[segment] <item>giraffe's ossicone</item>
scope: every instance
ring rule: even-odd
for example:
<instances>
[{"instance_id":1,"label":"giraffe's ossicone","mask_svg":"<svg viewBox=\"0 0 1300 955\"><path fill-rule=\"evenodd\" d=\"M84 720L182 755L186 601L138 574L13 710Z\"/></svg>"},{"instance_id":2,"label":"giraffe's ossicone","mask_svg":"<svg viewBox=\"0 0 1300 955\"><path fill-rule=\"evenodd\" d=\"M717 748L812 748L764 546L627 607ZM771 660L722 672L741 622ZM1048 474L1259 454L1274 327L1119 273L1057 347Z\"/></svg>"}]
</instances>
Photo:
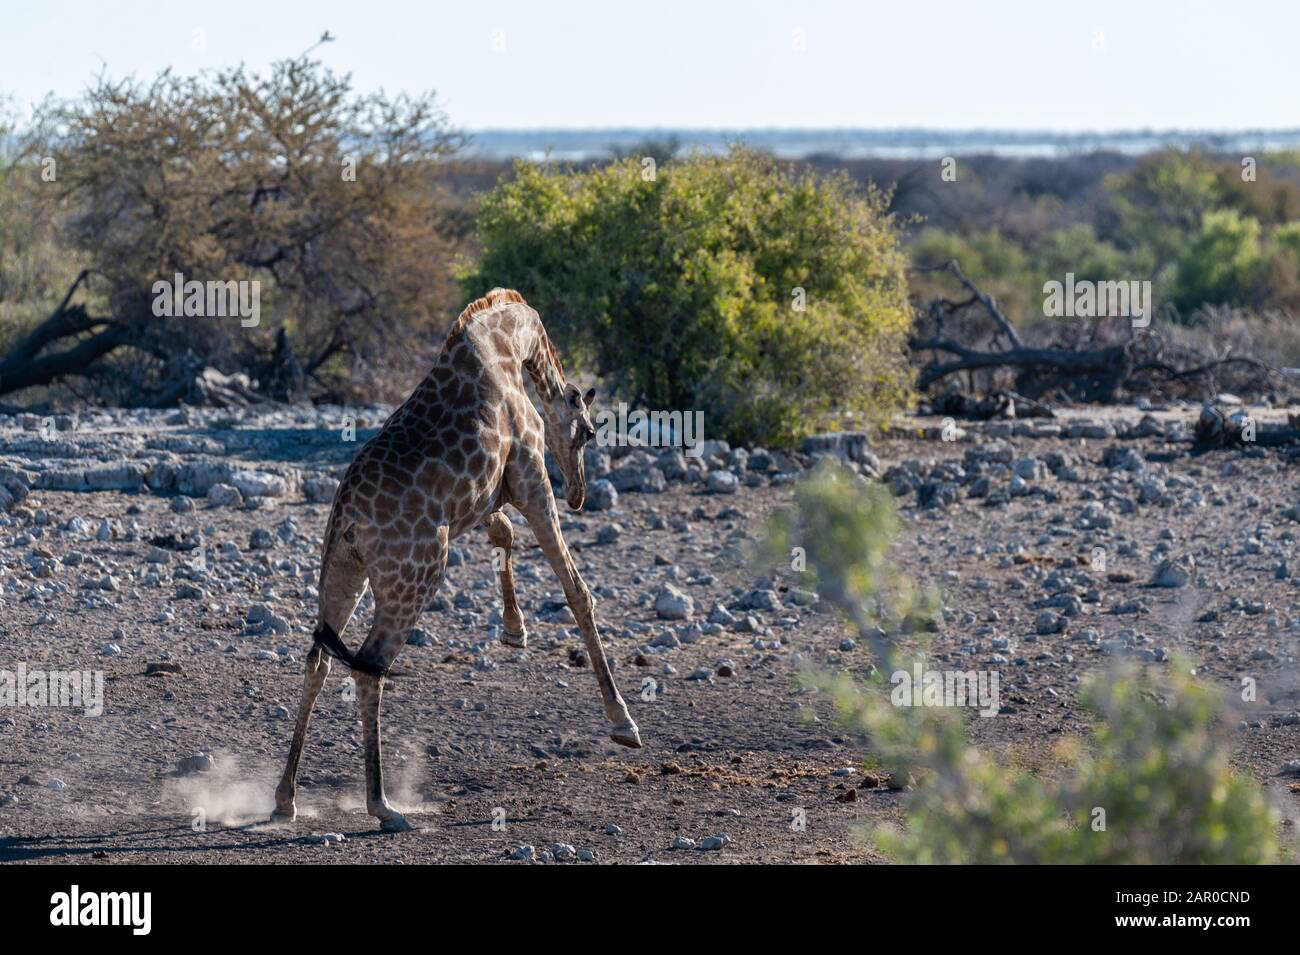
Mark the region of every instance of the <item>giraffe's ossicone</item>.
<instances>
[{"instance_id":1,"label":"giraffe's ossicone","mask_svg":"<svg viewBox=\"0 0 1300 955\"><path fill-rule=\"evenodd\" d=\"M545 462L548 450L563 472L567 505L578 510L586 497L583 446L596 434L588 411L595 392L585 394L568 382L537 312L516 291L495 289L466 308L451 329L430 373L348 465L336 493L323 540L318 621L307 663L304 690L284 774L276 792L276 819L295 817L296 774L314 703L335 656L352 668L363 722L368 810L387 832L410 828L404 817L389 805L383 788L379 713L385 675L444 577L450 541L483 524L495 549L503 597L504 643L524 647L527 635L516 599L510 557L514 529L500 508L509 503L524 516L563 587L586 644L615 742L639 748L640 735L614 682L594 619L594 601L565 544ZM358 651L352 653L341 638L368 580L375 599L374 623ZM540 414L524 387L526 372L539 399Z\"/></svg>"}]
</instances>

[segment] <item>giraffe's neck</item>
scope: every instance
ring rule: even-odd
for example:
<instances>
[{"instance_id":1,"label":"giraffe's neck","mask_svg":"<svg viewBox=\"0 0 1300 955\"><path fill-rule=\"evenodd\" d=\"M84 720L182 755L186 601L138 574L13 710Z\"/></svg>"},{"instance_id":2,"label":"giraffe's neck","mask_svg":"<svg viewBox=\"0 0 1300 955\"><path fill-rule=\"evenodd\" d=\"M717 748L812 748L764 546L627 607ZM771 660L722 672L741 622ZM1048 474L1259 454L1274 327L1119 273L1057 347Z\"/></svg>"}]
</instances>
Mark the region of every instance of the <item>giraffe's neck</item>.
<instances>
[{"instance_id":1,"label":"giraffe's neck","mask_svg":"<svg viewBox=\"0 0 1300 955\"><path fill-rule=\"evenodd\" d=\"M511 351L520 368L527 372L537 394L544 401L550 401L563 394L565 377L547 333L536 313L529 309L516 316L519 324L508 329ZM429 397L438 395L448 384L448 375L481 374L481 366L489 357L481 349L496 351L494 336L482 334L482 330L471 328L468 322L463 322L449 336L443 347L443 353L439 361L408 399L408 404L426 407ZM468 346L468 351L460 351L456 361L460 363L459 369L450 368L447 363L459 347Z\"/></svg>"},{"instance_id":2,"label":"giraffe's neck","mask_svg":"<svg viewBox=\"0 0 1300 955\"><path fill-rule=\"evenodd\" d=\"M545 401L552 400L563 393L565 378L553 346L545 329L534 312L525 337L523 365L531 377L538 396Z\"/></svg>"}]
</instances>

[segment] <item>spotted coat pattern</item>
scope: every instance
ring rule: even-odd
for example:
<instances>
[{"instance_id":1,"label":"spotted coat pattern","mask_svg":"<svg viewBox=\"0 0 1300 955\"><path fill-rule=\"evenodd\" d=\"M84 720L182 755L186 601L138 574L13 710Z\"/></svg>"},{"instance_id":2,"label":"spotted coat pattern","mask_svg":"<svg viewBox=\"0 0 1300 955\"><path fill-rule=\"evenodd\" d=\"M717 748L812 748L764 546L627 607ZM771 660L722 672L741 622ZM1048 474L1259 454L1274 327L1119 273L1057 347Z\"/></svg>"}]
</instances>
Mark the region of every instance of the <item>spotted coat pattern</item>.
<instances>
[{"instance_id":1,"label":"spotted coat pattern","mask_svg":"<svg viewBox=\"0 0 1300 955\"><path fill-rule=\"evenodd\" d=\"M612 678L596 626L593 598L574 564L560 530L559 514L544 461L548 449L562 470L569 507L581 508L585 494L582 446L596 434L588 412L592 398L568 382L538 314L516 291L495 289L466 308L453 325L430 373L356 456L341 479L326 528L322 557L317 640L308 656L304 689L285 771L276 793L276 818L295 817L296 774L314 702L330 670L329 641L353 668L363 726L368 810L387 832L410 828L408 822L386 800L382 777L380 710L385 675L444 578L449 543L475 526L484 525L495 549L503 599L503 643L524 647L528 636L516 601L510 555L514 528L500 508L509 503L524 516L561 583L586 644L615 742L640 747L640 735ZM372 627L355 656L339 641L368 582L376 600ZM542 409L540 413L525 390L523 375L527 372Z\"/></svg>"}]
</instances>

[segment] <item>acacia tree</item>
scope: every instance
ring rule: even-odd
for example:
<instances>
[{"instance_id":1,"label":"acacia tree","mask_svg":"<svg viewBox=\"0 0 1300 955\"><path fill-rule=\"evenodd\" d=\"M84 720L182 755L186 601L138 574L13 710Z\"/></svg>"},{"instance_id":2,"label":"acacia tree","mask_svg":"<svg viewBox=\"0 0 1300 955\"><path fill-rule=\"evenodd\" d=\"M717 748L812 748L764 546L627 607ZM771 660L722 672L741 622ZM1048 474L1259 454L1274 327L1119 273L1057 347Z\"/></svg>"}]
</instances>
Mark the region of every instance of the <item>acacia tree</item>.
<instances>
[{"instance_id":1,"label":"acacia tree","mask_svg":"<svg viewBox=\"0 0 1300 955\"><path fill-rule=\"evenodd\" d=\"M408 365L420 362L455 303L450 243L439 223L440 169L461 143L430 93L415 97L355 94L348 77L335 75L315 61L301 58L277 63L265 77L241 68L186 78L165 72L149 83L102 79L78 101L48 107L39 119L51 132L39 151L53 160L61 240L83 267L50 315L14 339L0 362L0 394L82 375L138 400L174 400L202 366L251 370L270 394L287 399L313 384L318 392L341 393L347 380L364 381L371 397L383 392L383 371L398 389ZM221 317L160 318L155 312L155 282L172 281L177 272L190 281L259 282L261 319L255 328Z\"/></svg>"},{"instance_id":2,"label":"acacia tree","mask_svg":"<svg viewBox=\"0 0 1300 955\"><path fill-rule=\"evenodd\" d=\"M37 137L34 128L19 126L6 100L0 99L0 337L5 329L29 328L52 312L77 274L78 267L58 244L53 227L54 214L53 191L43 177L49 175L39 161L41 157L34 147Z\"/></svg>"}]
</instances>

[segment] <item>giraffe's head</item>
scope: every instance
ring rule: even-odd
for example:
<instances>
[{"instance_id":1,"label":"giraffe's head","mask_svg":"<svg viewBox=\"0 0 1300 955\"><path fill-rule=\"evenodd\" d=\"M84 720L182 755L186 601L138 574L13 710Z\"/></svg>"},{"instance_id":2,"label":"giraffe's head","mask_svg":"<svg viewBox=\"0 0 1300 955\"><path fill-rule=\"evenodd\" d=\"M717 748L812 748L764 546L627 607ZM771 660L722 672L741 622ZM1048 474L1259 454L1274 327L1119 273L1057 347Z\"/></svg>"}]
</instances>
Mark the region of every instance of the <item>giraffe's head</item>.
<instances>
[{"instance_id":1,"label":"giraffe's head","mask_svg":"<svg viewBox=\"0 0 1300 955\"><path fill-rule=\"evenodd\" d=\"M567 382L551 400L543 402L545 425L545 438L547 449L558 464L565 479L565 499L572 510L580 510L584 502L586 488L583 447L597 434L589 414L589 408L595 396L595 389L589 389L585 394L573 384Z\"/></svg>"}]
</instances>

